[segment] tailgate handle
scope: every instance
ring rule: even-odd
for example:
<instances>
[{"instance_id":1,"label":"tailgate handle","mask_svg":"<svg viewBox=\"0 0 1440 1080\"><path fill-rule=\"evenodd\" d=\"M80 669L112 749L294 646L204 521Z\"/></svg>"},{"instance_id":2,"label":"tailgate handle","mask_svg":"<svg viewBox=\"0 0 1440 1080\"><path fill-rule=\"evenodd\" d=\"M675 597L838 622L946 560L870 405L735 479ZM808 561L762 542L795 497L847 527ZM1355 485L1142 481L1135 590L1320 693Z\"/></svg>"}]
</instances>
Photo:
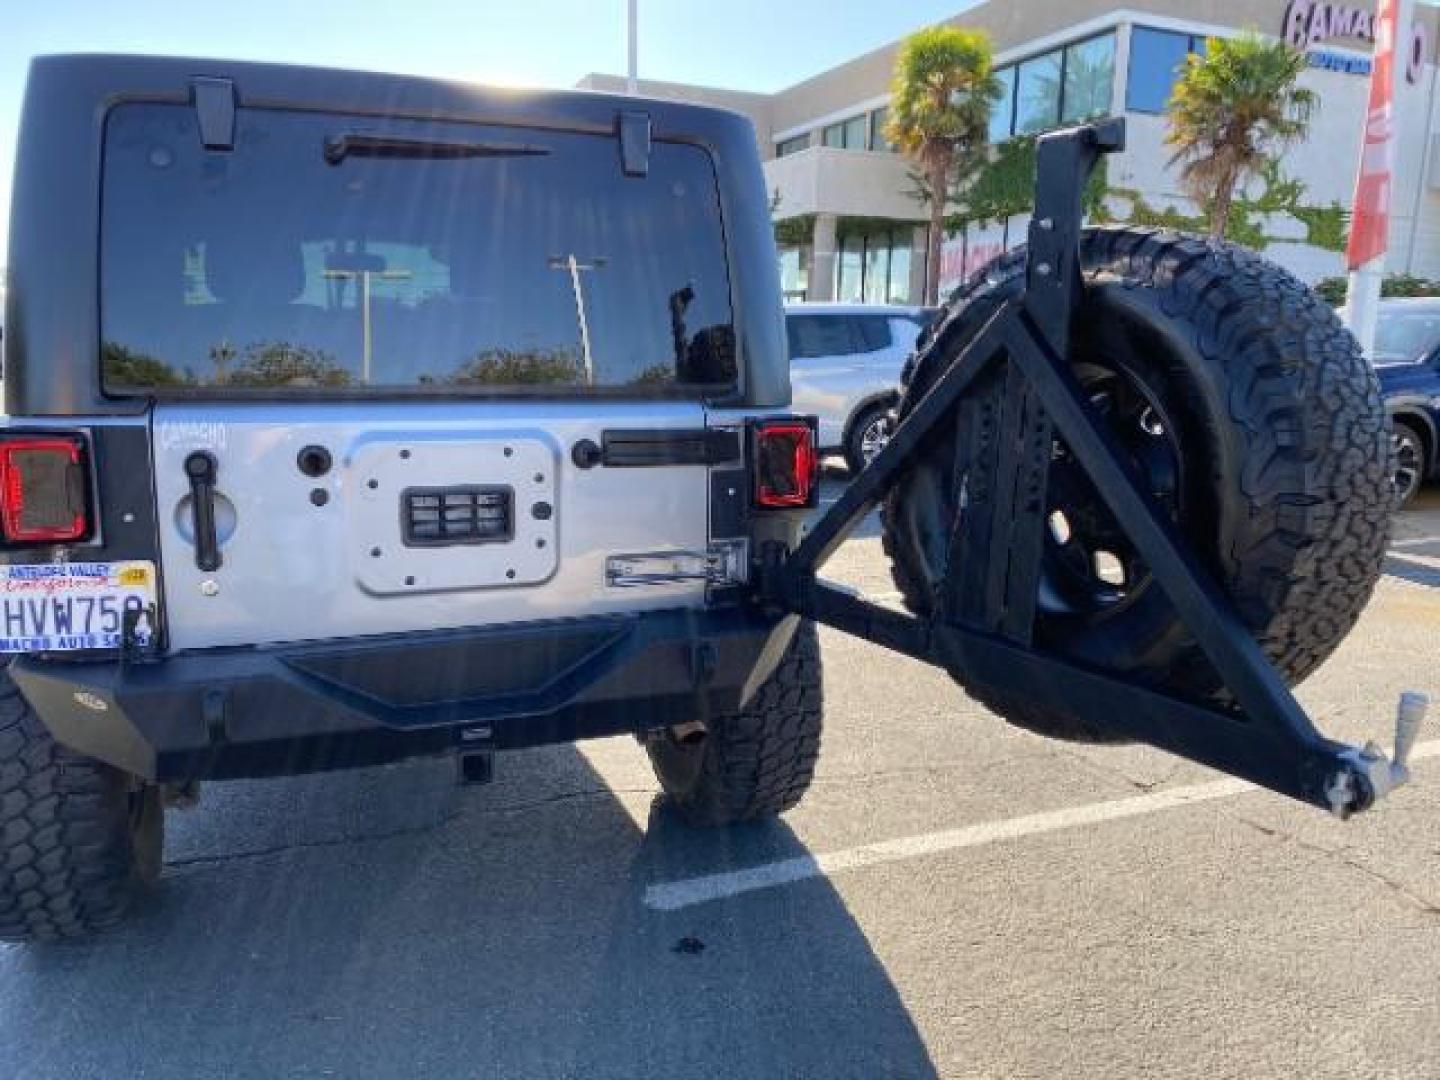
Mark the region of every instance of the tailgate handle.
<instances>
[{"instance_id":1,"label":"tailgate handle","mask_svg":"<svg viewBox=\"0 0 1440 1080\"><path fill-rule=\"evenodd\" d=\"M572 452L572 457L580 467L587 468L597 464L620 468L653 467L680 465L720 465L741 459L739 434L732 429L703 429L682 430L607 430L602 433L598 455L592 442L588 448L578 443Z\"/></svg>"},{"instance_id":2,"label":"tailgate handle","mask_svg":"<svg viewBox=\"0 0 1440 1080\"><path fill-rule=\"evenodd\" d=\"M183 466L190 485L197 568L205 572L217 571L222 562L216 535L214 497L215 482L218 469L215 457L207 451L195 451L186 457Z\"/></svg>"}]
</instances>

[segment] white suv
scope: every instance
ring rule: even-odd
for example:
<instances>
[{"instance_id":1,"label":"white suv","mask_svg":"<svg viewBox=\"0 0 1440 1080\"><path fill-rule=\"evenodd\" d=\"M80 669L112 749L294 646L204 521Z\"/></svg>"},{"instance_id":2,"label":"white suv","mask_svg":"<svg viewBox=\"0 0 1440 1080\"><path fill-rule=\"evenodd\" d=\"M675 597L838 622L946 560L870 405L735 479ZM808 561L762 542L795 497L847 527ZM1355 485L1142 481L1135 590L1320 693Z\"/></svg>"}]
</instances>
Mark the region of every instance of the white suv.
<instances>
[{"instance_id":1,"label":"white suv","mask_svg":"<svg viewBox=\"0 0 1440 1080\"><path fill-rule=\"evenodd\" d=\"M821 450L843 453L851 472L857 472L885 445L890 429L890 412L897 399L902 369L921 329L928 323L936 309L898 306L808 303L787 305L786 312L794 409L803 413L818 414Z\"/></svg>"}]
</instances>

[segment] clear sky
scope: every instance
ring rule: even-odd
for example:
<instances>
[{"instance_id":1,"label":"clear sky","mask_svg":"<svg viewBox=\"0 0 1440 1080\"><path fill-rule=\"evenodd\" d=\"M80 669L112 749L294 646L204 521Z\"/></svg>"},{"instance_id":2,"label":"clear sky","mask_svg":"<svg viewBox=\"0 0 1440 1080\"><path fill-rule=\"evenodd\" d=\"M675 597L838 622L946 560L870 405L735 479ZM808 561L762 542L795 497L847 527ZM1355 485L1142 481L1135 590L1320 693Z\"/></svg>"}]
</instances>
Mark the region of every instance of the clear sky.
<instances>
[{"instance_id":1,"label":"clear sky","mask_svg":"<svg viewBox=\"0 0 1440 1080\"><path fill-rule=\"evenodd\" d=\"M510 85L568 87L590 70L623 73L625 64L624 0L155 0L2 0L0 24L0 262L3 266L15 137L27 63L33 55L69 51L116 51L294 62L448 76ZM640 0L640 76L762 91L777 90L971 5L969 0Z\"/></svg>"}]
</instances>

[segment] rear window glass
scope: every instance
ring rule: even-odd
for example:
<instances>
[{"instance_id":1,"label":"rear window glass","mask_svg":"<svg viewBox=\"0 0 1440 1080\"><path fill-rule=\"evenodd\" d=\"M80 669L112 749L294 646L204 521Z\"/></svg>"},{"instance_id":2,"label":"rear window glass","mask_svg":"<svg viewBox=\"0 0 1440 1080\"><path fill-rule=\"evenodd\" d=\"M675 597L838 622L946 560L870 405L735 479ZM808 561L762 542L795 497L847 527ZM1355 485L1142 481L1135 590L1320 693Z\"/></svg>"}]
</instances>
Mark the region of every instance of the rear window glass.
<instances>
[{"instance_id":1,"label":"rear window glass","mask_svg":"<svg viewBox=\"0 0 1440 1080\"><path fill-rule=\"evenodd\" d=\"M645 178L623 175L617 139L577 133L240 109L234 151L204 151L192 109L181 106L130 104L113 109L107 122L103 195L101 322L105 387L117 393L171 389L347 389L630 388L640 393L677 385L715 387L735 382L734 340L717 186L710 158L697 147L656 142Z\"/></svg>"}]
</instances>

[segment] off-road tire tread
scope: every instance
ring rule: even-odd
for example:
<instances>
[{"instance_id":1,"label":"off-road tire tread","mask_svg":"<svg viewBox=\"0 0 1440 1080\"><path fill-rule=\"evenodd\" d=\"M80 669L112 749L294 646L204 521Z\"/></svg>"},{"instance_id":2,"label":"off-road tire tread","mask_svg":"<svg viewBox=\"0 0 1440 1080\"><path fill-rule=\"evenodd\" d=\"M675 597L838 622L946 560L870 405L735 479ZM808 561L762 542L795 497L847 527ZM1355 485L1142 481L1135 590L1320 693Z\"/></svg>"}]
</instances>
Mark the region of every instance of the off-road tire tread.
<instances>
[{"instance_id":1,"label":"off-road tire tread","mask_svg":"<svg viewBox=\"0 0 1440 1080\"><path fill-rule=\"evenodd\" d=\"M129 823L127 777L115 769L64 749L50 736L7 673L0 671L0 941L18 942L79 937L118 924L146 882L138 865Z\"/></svg>"},{"instance_id":2,"label":"off-road tire tread","mask_svg":"<svg viewBox=\"0 0 1440 1080\"><path fill-rule=\"evenodd\" d=\"M1228 551L1218 552L1224 585L1263 651L1291 686L1305 678L1329 656L1354 625L1379 580L1391 526L1391 470L1388 425L1377 382L1354 339L1317 295L1287 271L1242 248L1161 230L1104 228L1085 230L1081 263L1088 280L1101 274L1159 294L1165 314L1191 321L1200 353L1221 371L1228 387L1229 419L1244 435L1247 450L1241 493L1248 514ZM1024 249L1008 253L974 275L950 296L945 314L906 366L898 415L905 416L1024 271ZM1104 736L1079 717L1044 712L1019 701L966 687L980 702L1019 726L1064 738L1095 742ZM1217 678L1196 644L1189 642L1147 680L1190 695L1224 699ZM911 612L928 614L932 603L916 554L884 528L883 541L897 588ZM896 486L881 516L895 514Z\"/></svg>"},{"instance_id":3,"label":"off-road tire tread","mask_svg":"<svg viewBox=\"0 0 1440 1080\"><path fill-rule=\"evenodd\" d=\"M740 711L711 721L708 737L698 749L704 755L697 781L688 791L665 790L669 800L689 824L716 827L774 817L796 807L811 785L820 749L823 712L822 666L817 632L813 622L802 621L777 668ZM666 780L659 756L679 749L662 743L650 745L649 751L663 786Z\"/></svg>"}]
</instances>

